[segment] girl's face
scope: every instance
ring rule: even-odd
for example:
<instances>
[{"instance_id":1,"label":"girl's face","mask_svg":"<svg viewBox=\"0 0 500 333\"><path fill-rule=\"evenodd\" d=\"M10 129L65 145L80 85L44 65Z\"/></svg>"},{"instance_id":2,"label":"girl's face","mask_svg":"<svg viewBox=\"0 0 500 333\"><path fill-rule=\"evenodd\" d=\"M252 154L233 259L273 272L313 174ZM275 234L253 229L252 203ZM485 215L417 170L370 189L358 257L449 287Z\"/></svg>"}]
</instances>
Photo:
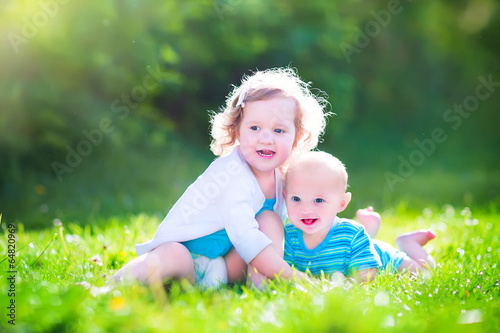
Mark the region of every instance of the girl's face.
<instances>
[{"instance_id":1,"label":"girl's face","mask_svg":"<svg viewBox=\"0 0 500 333\"><path fill-rule=\"evenodd\" d=\"M272 171L286 162L290 155L294 143L296 130L294 123L296 112L296 105L294 99L287 97L276 97L271 99L247 102L244 108L242 120L237 134L237 138L240 144L240 148L244 158L250 167L254 175L258 176Z\"/></svg>"}]
</instances>

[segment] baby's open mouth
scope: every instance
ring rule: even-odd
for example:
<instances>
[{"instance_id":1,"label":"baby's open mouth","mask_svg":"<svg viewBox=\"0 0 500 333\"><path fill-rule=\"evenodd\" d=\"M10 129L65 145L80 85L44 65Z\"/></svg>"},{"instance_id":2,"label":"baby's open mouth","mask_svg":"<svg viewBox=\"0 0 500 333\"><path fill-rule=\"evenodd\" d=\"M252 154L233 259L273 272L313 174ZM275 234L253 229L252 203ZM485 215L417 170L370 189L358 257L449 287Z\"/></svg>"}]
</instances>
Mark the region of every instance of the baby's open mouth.
<instances>
[{"instance_id":1,"label":"baby's open mouth","mask_svg":"<svg viewBox=\"0 0 500 333\"><path fill-rule=\"evenodd\" d=\"M307 225L311 225L315 223L318 219L301 219L302 222Z\"/></svg>"},{"instance_id":2,"label":"baby's open mouth","mask_svg":"<svg viewBox=\"0 0 500 333\"><path fill-rule=\"evenodd\" d=\"M266 150L258 150L257 152L260 156L267 157L271 157L275 155L275 152L270 150L264 149Z\"/></svg>"}]
</instances>

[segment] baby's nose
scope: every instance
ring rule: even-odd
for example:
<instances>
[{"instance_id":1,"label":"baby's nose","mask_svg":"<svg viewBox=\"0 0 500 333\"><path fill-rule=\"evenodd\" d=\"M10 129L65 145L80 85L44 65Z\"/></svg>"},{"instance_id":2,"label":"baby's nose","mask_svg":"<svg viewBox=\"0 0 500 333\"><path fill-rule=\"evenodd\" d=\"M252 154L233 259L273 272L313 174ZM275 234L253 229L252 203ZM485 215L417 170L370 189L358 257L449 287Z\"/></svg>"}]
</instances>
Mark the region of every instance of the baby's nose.
<instances>
[{"instance_id":1,"label":"baby's nose","mask_svg":"<svg viewBox=\"0 0 500 333\"><path fill-rule=\"evenodd\" d=\"M302 207L300 211L300 213L301 215L306 217L310 215L312 215L310 214L314 212L313 211L310 207Z\"/></svg>"}]
</instances>

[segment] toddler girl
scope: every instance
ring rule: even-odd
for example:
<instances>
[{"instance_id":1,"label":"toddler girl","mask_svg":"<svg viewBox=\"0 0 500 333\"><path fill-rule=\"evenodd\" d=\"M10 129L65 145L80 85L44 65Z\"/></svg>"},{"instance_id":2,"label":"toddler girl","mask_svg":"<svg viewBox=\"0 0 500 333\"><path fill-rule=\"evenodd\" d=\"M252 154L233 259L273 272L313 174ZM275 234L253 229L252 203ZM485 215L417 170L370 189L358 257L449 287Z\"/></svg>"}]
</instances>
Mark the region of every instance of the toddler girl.
<instances>
[{"instance_id":1,"label":"toddler girl","mask_svg":"<svg viewBox=\"0 0 500 333\"><path fill-rule=\"evenodd\" d=\"M268 277L273 277L277 274L289 279L294 275L291 268L283 259L283 226L284 212L282 172L290 159L304 151L308 151L316 146L324 128L327 114L323 111L326 101L310 92L309 85L301 81L293 70L287 68L261 71L243 79L241 85L233 90L228 97L223 111L215 115L212 120L212 151L218 157L195 182L191 184L165 217L152 240L136 246L138 256L119 270L114 277L115 281L136 280L153 284L162 283L169 279L187 279L207 287L214 287L228 281L224 256L234 246L234 250L227 257L227 271L230 281L241 275L241 268L250 263L249 271L257 271Z\"/></svg>"}]
</instances>

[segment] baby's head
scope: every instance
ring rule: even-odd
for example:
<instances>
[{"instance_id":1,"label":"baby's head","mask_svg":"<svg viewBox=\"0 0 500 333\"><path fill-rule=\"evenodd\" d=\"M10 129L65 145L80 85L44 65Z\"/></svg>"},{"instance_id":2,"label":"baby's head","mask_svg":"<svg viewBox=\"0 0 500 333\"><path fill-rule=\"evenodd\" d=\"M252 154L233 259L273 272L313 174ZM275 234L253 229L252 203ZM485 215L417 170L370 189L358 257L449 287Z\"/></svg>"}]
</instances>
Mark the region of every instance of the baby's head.
<instances>
[{"instance_id":1,"label":"baby's head","mask_svg":"<svg viewBox=\"0 0 500 333\"><path fill-rule=\"evenodd\" d=\"M296 106L295 115L295 138L293 148L293 155L315 148L325 127L328 114L323 111L327 103L325 98L312 94L308 83L303 82L297 75L295 71L289 68L279 68L256 72L252 75L243 77L241 86L235 88L228 96L225 107L212 117L212 141L211 148L215 155L220 156L227 155L238 143L238 131L244 114L245 104L253 101L268 100L279 97L287 97L292 98Z\"/></svg>"},{"instance_id":2,"label":"baby's head","mask_svg":"<svg viewBox=\"0 0 500 333\"><path fill-rule=\"evenodd\" d=\"M346 193L348 176L345 168L341 161L328 153L315 151L303 154L295 160L289 168L286 174L285 185L285 198L290 222L299 229L308 234L313 234L319 232L328 232L337 214L345 209L350 201L351 197L351 193Z\"/></svg>"}]
</instances>

